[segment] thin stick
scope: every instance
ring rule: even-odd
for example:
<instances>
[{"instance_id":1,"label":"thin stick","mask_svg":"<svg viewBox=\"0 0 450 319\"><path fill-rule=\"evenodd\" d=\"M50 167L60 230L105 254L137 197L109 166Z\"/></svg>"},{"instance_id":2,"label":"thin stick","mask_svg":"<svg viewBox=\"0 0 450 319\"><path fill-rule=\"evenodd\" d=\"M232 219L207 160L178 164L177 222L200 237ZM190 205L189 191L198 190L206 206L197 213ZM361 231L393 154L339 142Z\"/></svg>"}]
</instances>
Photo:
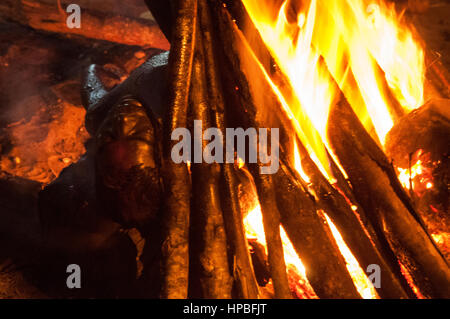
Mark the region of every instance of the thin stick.
<instances>
[{"instance_id":1,"label":"thin stick","mask_svg":"<svg viewBox=\"0 0 450 319\"><path fill-rule=\"evenodd\" d=\"M197 14L197 0L179 0L178 7L171 43L172 47L169 59L169 75L168 104L169 108L168 117L164 123L163 162L163 171L166 203L163 228L162 264L163 280L160 294L160 298L186 298L188 294L189 256L189 221L191 188L187 164L175 164L171 157L171 151L176 142L171 139L172 132L178 128L185 128L187 124L187 117L188 101L194 52L195 34Z\"/></svg>"},{"instance_id":2,"label":"thin stick","mask_svg":"<svg viewBox=\"0 0 450 319\"><path fill-rule=\"evenodd\" d=\"M292 294L290 290L286 270L283 248L280 233L280 213L277 206L275 194L275 188L272 179L270 175L260 175L258 164L253 166L252 173L256 186L261 207L263 218L264 231L268 250L268 258L271 276L273 282L275 293L275 297L281 299L288 299L292 298Z\"/></svg>"}]
</instances>

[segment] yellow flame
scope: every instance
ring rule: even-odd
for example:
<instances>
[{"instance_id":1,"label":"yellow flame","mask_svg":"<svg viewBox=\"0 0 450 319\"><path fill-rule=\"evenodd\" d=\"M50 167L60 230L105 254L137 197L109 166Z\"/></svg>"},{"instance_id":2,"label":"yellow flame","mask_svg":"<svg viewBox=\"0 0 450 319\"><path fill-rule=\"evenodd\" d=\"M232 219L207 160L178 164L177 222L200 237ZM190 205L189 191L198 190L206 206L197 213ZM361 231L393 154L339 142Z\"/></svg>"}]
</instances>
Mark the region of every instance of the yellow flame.
<instances>
[{"instance_id":1,"label":"yellow flame","mask_svg":"<svg viewBox=\"0 0 450 319\"><path fill-rule=\"evenodd\" d=\"M356 259L350 251L338 230L329 217L325 213L324 215L333 235L341 253L344 258L346 262L346 266L348 270L352 277L354 284L361 296L365 299L377 299L378 295L375 289Z\"/></svg>"},{"instance_id":2,"label":"yellow flame","mask_svg":"<svg viewBox=\"0 0 450 319\"><path fill-rule=\"evenodd\" d=\"M438 244L444 244L446 240L445 238L447 234L447 237L449 237L448 234L444 233L437 234L435 233L436 234L431 234L432 237L434 241Z\"/></svg>"},{"instance_id":3,"label":"yellow flame","mask_svg":"<svg viewBox=\"0 0 450 319\"><path fill-rule=\"evenodd\" d=\"M264 245L267 249L261 209L260 205L257 205L253 210L249 212L244 220L244 225L246 230L246 234L248 239L256 239L260 244ZM282 226L280 226L280 235L282 240L285 259L286 264L294 266L301 275L306 276L305 268L303 264L295 251Z\"/></svg>"},{"instance_id":4,"label":"yellow flame","mask_svg":"<svg viewBox=\"0 0 450 319\"><path fill-rule=\"evenodd\" d=\"M301 295L315 296L314 292L307 279L304 265L296 252L283 227L280 225L280 235L282 242L284 255L287 268L292 267L299 276L300 278L297 288L305 291ZM244 225L246 232L246 237L249 239L255 239L265 247L267 254L267 248L263 223L261 208L259 204L255 208L248 213L244 220Z\"/></svg>"},{"instance_id":5,"label":"yellow flame","mask_svg":"<svg viewBox=\"0 0 450 319\"><path fill-rule=\"evenodd\" d=\"M301 163L301 159L300 154L298 148L297 142L295 140L294 142L294 154L295 168L305 182L310 183L310 181L309 177L303 170Z\"/></svg>"},{"instance_id":6,"label":"yellow flame","mask_svg":"<svg viewBox=\"0 0 450 319\"><path fill-rule=\"evenodd\" d=\"M394 124L392 97L407 111L423 104L424 62L424 51L414 38L414 30L402 23L402 15L397 14L393 5L388 5L380 0L312 0L292 20L292 10L288 7L289 1L284 1L280 7L274 7L273 1L265 0L243 0L245 7L280 69L287 78L293 90L282 97L290 109L289 115L294 115L299 138L319 166L327 171L328 177L332 176L328 164L326 130L329 111L338 95L340 90L344 93L361 121L369 132L374 127L379 139L383 144L385 136ZM279 97L284 93L276 90ZM279 12L275 17L273 12Z\"/></svg>"},{"instance_id":7,"label":"yellow flame","mask_svg":"<svg viewBox=\"0 0 450 319\"><path fill-rule=\"evenodd\" d=\"M259 65L287 115L294 125L298 137L325 176L332 182L333 176L329 163L328 144L326 134L329 112L342 92L369 133L383 143L386 135L402 111L407 112L423 104L424 68L424 51L416 39L414 29L402 21L403 15L397 13L393 4L389 5L382 0L325 0L283 1L279 7L281 1L263 0L241 0L279 68L291 87L277 86L279 78L272 77ZM357 289L364 298L378 298L376 291L343 240L337 229L329 218L325 215ZM247 234L265 244L264 232L259 205L245 219ZM290 243L282 230L283 245L287 262L294 264L300 272L305 270L294 250L288 247ZM295 168L305 181L310 182L302 168L299 150L296 144L294 150ZM301 4L295 13L291 3Z\"/></svg>"},{"instance_id":8,"label":"yellow flame","mask_svg":"<svg viewBox=\"0 0 450 319\"><path fill-rule=\"evenodd\" d=\"M338 230L327 215L324 214L336 242L346 262L346 266L354 282L356 288L363 298L368 299L376 299L378 296L375 289L360 266L358 262L345 243ZM246 232L247 239L255 239L266 248L266 254L267 252L267 248L261 211L261 207L258 205L248 213L244 220L244 225ZM301 260L296 252L285 231L281 225L280 227L280 234L283 246L285 260L287 267L293 267L302 278L301 283L308 283L306 276L306 270ZM312 291L312 289L309 285L303 288Z\"/></svg>"}]
</instances>

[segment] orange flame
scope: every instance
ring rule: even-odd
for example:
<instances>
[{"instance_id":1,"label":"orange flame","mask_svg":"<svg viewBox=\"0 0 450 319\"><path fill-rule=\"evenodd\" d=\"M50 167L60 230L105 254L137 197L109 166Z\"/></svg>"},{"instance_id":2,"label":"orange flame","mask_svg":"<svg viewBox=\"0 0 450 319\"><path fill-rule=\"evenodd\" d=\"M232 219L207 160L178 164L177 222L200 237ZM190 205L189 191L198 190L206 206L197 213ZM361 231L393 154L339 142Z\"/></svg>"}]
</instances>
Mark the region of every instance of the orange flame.
<instances>
[{"instance_id":1,"label":"orange flame","mask_svg":"<svg viewBox=\"0 0 450 319\"><path fill-rule=\"evenodd\" d=\"M403 13L398 15L393 4L389 5L382 0L326 0L283 1L280 7L274 7L274 0L242 0L249 15L281 71L287 78L290 88L278 87L276 79L267 74L262 66L263 72L286 113L293 123L298 137L325 176L332 182L334 177L330 169L326 133L329 111L342 91L368 132L383 144L386 135L400 115L420 106L424 103L423 91L424 85L424 50L415 38L415 30L403 22ZM364 298L378 298L376 291L343 240L338 230L325 213L328 223L358 290ZM257 206L247 217L245 222L248 235L257 238L261 243L265 243L264 232L260 218L260 210ZM304 274L304 267L299 259L291 259L291 255L298 258L294 251L289 250L289 240L283 237L286 261L294 265L300 273ZM298 147L294 145L295 168L305 181L309 183L309 179L303 170Z\"/></svg>"},{"instance_id":2,"label":"orange flame","mask_svg":"<svg viewBox=\"0 0 450 319\"><path fill-rule=\"evenodd\" d=\"M435 164L431 161L431 157L430 153L424 153L422 149L420 149L413 155L411 159L413 164L408 168L397 167L398 174L398 178L404 188L409 190L413 190L417 196L421 196L424 191L431 189L434 187L431 165Z\"/></svg>"},{"instance_id":3,"label":"orange flame","mask_svg":"<svg viewBox=\"0 0 450 319\"><path fill-rule=\"evenodd\" d=\"M379 298L374 287L367 277L366 273L363 270L360 266L358 262L349 249L346 244L338 230L329 217L325 214L324 214L331 231L338 246L340 251L346 262L346 266L349 273L350 273L356 288L360 294L364 299L375 299Z\"/></svg>"},{"instance_id":4,"label":"orange flame","mask_svg":"<svg viewBox=\"0 0 450 319\"><path fill-rule=\"evenodd\" d=\"M273 1L263 0L243 0L245 7L280 69L287 77L293 91L289 96L282 96L294 117L299 137L319 166L327 171L329 179L332 175L328 167L326 130L329 111L339 92L336 83L345 95L365 127L371 132L372 124L381 143L394 123L393 104L399 104L406 112L423 104L424 70L424 55L423 50L414 37L414 29L402 23L402 15L397 14L393 5L387 5L383 1L349 0L310 0L309 7L299 11L293 21L289 1L284 1L280 8L273 8ZM278 14L275 18L272 13L278 10ZM323 56L325 63L320 62ZM280 98L281 92L276 92Z\"/></svg>"},{"instance_id":5,"label":"orange flame","mask_svg":"<svg viewBox=\"0 0 450 319\"><path fill-rule=\"evenodd\" d=\"M281 225L280 227L280 234L282 242L285 260L287 268L295 273L297 282L290 282L292 288L296 291L297 295L317 298L312 287L310 285L306 277L306 271L302 262L296 252L285 231ZM255 239L266 248L266 254L267 252L267 247L266 243L261 208L259 204L255 208L248 213L244 220L244 223L247 239ZM295 276L290 276L290 280Z\"/></svg>"}]
</instances>

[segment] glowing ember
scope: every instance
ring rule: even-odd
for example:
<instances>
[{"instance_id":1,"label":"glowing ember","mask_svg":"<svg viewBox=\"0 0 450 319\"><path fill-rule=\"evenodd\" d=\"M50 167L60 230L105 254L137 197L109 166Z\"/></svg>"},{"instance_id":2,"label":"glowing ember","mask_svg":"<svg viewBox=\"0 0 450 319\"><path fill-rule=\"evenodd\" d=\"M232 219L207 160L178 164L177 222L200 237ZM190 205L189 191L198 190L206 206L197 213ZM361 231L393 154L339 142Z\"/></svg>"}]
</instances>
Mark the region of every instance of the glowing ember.
<instances>
[{"instance_id":1,"label":"glowing ember","mask_svg":"<svg viewBox=\"0 0 450 319\"><path fill-rule=\"evenodd\" d=\"M445 241L445 234L431 234L432 237L435 242L439 244L443 244Z\"/></svg>"},{"instance_id":2,"label":"glowing ember","mask_svg":"<svg viewBox=\"0 0 450 319\"><path fill-rule=\"evenodd\" d=\"M403 264L399 263L402 274L406 279L408 283L408 284L416 295L418 299L426 299L424 295L421 294L419 289L418 288L414 283L412 276Z\"/></svg>"},{"instance_id":3,"label":"glowing ember","mask_svg":"<svg viewBox=\"0 0 450 319\"><path fill-rule=\"evenodd\" d=\"M417 196L421 196L424 191L432 189L434 186L432 172L432 168L428 167L433 165L430 158L430 153L423 153L423 150L418 150L412 157L412 161L414 161L410 168L405 168L397 167L398 174L397 174L400 181L404 188L409 190L412 188Z\"/></svg>"},{"instance_id":4,"label":"glowing ember","mask_svg":"<svg viewBox=\"0 0 450 319\"><path fill-rule=\"evenodd\" d=\"M12 146L11 150L4 156L0 158L0 169L14 175L47 184L51 182L57 177L63 169L73 163L77 162L85 151L84 142L89 138L84 126L85 111L82 107L73 105L62 101L57 107L57 112L49 118L49 111L45 106L28 121L24 120L11 124L6 128L6 132L10 139Z\"/></svg>"},{"instance_id":5,"label":"glowing ember","mask_svg":"<svg viewBox=\"0 0 450 319\"><path fill-rule=\"evenodd\" d=\"M413 189L414 187L414 182L410 181L413 179L418 175L422 175L422 162L423 161L419 160L409 169L408 168L404 169L400 167L396 169L399 171L398 177L400 181L405 188L410 189L412 184Z\"/></svg>"},{"instance_id":6,"label":"glowing ember","mask_svg":"<svg viewBox=\"0 0 450 319\"><path fill-rule=\"evenodd\" d=\"M238 169L242 169L245 165L245 161L238 156L237 157L237 164L236 162Z\"/></svg>"}]
</instances>

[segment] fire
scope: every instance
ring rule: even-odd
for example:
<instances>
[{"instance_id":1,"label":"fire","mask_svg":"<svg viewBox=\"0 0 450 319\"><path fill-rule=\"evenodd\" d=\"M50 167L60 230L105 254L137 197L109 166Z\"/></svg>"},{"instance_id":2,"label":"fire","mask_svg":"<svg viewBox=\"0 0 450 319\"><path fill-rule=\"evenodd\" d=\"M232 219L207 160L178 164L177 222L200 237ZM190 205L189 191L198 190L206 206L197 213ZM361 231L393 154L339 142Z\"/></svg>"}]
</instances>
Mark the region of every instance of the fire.
<instances>
[{"instance_id":1,"label":"fire","mask_svg":"<svg viewBox=\"0 0 450 319\"><path fill-rule=\"evenodd\" d=\"M430 153L425 153L420 148L411 158L413 163L409 168L405 168L397 167L398 174L398 178L401 183L405 189L412 190L414 191L416 195L420 196L424 191L432 189L434 186L431 166L435 164L431 161L431 157Z\"/></svg>"},{"instance_id":2,"label":"fire","mask_svg":"<svg viewBox=\"0 0 450 319\"><path fill-rule=\"evenodd\" d=\"M291 287L299 297L312 298L317 298L306 277L306 271L304 266L297 254L285 231L281 225L280 228L280 234L283 246L285 260L288 272L292 272L293 274L289 276L290 283ZM267 253L267 248L266 243L261 209L260 205L258 205L248 213L244 220L244 223L247 239L255 239L266 248L266 255ZM292 282L294 277L296 282Z\"/></svg>"},{"instance_id":3,"label":"fire","mask_svg":"<svg viewBox=\"0 0 450 319\"><path fill-rule=\"evenodd\" d=\"M274 8L274 2L267 0L243 0L244 5L279 67L288 80L293 91L283 96L283 92L275 92L288 105L300 139L320 167L326 168L328 177L332 176L328 166L326 130L329 110L341 90L343 92L366 129L382 143L386 135L393 125L399 110L406 112L423 104L424 71L424 51L416 39L414 29L402 22L402 14L397 13L393 5L389 5L379 0L336 0L284 1L281 7ZM304 4L298 12L293 13L292 2ZM275 17L273 12L279 12Z\"/></svg>"},{"instance_id":4,"label":"fire","mask_svg":"<svg viewBox=\"0 0 450 319\"><path fill-rule=\"evenodd\" d=\"M279 99L284 110L293 123L298 137L325 176L333 183L333 174L330 169L328 155L334 156L329 150L326 134L329 111L342 92L350 103L357 116L374 139L383 144L386 135L399 117L424 103L423 93L425 68L424 63L424 51L415 34L415 30L403 21L403 13L397 13L394 6L381 0L304 0L276 2L268 0L242 0L250 17L290 87L277 86L277 74L271 76L263 70L268 82ZM363 298L378 298L376 291L343 240L338 230L325 213L326 218L356 286ZM248 236L255 238L263 244L265 240L259 205L249 213L245 221ZM305 270L284 232L282 231L286 262L304 276ZM309 177L303 170L298 146L294 145L295 168L303 179L309 184ZM420 174L420 161L412 170L418 169L413 174ZM406 176L405 172L399 172L404 182ZM425 187L430 188L434 185L429 182Z\"/></svg>"},{"instance_id":5,"label":"fire","mask_svg":"<svg viewBox=\"0 0 450 319\"><path fill-rule=\"evenodd\" d=\"M325 214L324 214L331 231L338 246L340 251L346 262L346 266L353 279L355 286L360 294L364 299L374 299L378 298L378 296L375 289L356 259L350 251L338 230L329 217Z\"/></svg>"},{"instance_id":6,"label":"fire","mask_svg":"<svg viewBox=\"0 0 450 319\"><path fill-rule=\"evenodd\" d=\"M294 154L295 168L305 182L310 183L310 180L307 174L303 171L301 163L301 159L297 144L295 141L294 146Z\"/></svg>"},{"instance_id":7,"label":"fire","mask_svg":"<svg viewBox=\"0 0 450 319\"><path fill-rule=\"evenodd\" d=\"M290 274L289 278L291 287L299 297L317 298L306 277L306 269L294 248L282 226L280 226L280 234L283 246L284 255L287 268ZM338 230L328 216L324 214L331 231L343 257L345 259L347 268L352 277L356 288L363 298L368 299L376 299L378 296L372 284L347 246ZM265 247L267 251L261 208L259 204L247 214L244 220L244 225L246 232L247 239L254 239ZM292 282L294 277L297 282Z\"/></svg>"},{"instance_id":8,"label":"fire","mask_svg":"<svg viewBox=\"0 0 450 319\"><path fill-rule=\"evenodd\" d=\"M398 172L399 172L398 177L400 181L405 188L410 189L412 183L412 187L414 190L414 183L412 180L417 176L422 174L423 170L422 165L422 161L418 160L414 165L413 164L409 170L408 168L404 169L399 167L397 168Z\"/></svg>"}]
</instances>

